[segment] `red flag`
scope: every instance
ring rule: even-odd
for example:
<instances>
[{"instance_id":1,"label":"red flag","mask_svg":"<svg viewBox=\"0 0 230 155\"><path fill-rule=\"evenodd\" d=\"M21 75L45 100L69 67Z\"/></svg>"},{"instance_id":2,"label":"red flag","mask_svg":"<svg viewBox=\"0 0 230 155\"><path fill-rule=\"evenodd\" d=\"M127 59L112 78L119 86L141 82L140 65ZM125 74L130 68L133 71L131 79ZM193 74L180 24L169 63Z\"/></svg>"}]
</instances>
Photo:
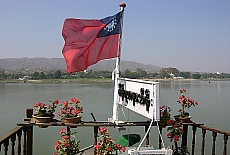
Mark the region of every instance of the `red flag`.
<instances>
[{"instance_id":1,"label":"red flag","mask_svg":"<svg viewBox=\"0 0 230 155\"><path fill-rule=\"evenodd\" d=\"M119 49L121 29L121 23L122 11L115 15L99 20L95 20L75 19L71 18L65 20L63 27L62 33L65 43L62 52L65 58L67 67L67 72L70 73L75 72L82 71L88 68L88 66L92 65L96 63L101 60L110 58L119 57Z\"/></svg>"}]
</instances>

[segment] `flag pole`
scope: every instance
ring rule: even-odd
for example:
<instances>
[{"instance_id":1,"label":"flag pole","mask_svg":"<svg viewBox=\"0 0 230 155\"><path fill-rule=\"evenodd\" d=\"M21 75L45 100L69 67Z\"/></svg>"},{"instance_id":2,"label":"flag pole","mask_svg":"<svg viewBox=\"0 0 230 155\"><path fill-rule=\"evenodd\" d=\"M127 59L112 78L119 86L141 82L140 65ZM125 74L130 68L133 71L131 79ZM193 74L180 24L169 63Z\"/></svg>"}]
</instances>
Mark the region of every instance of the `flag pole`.
<instances>
[{"instance_id":1,"label":"flag pole","mask_svg":"<svg viewBox=\"0 0 230 155\"><path fill-rule=\"evenodd\" d=\"M114 94L113 98L114 96L113 100L114 98L113 105L113 115L112 117L113 121L119 120L118 119L118 113L117 109L118 105L118 79L120 75L120 61L121 49L121 45L122 33L121 31L120 38L119 50L119 54L118 57L116 59L116 66L112 76L113 76L114 80ZM124 11L124 9L126 6L126 4L122 2L119 6L120 6L121 11ZM123 24L123 12L122 14L121 26L121 30L122 30Z\"/></svg>"}]
</instances>

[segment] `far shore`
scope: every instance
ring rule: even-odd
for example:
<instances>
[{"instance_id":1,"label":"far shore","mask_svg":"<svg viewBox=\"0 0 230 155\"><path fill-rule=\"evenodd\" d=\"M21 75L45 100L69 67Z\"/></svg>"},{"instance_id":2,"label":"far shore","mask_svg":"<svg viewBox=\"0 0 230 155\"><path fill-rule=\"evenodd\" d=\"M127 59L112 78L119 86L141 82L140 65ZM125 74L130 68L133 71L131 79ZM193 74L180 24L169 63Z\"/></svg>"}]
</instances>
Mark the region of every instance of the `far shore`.
<instances>
[{"instance_id":1,"label":"far shore","mask_svg":"<svg viewBox=\"0 0 230 155\"><path fill-rule=\"evenodd\" d=\"M87 83L96 83L94 82L101 83L106 83L104 82L112 83L113 81L112 79L108 78L80 78L78 79L51 79L33 80L29 80L25 82L22 80L16 80L18 79L12 80L0 80L0 83ZM140 80L152 81L156 82L157 81L192 81L196 80L207 81L229 81L230 79L142 79Z\"/></svg>"}]
</instances>

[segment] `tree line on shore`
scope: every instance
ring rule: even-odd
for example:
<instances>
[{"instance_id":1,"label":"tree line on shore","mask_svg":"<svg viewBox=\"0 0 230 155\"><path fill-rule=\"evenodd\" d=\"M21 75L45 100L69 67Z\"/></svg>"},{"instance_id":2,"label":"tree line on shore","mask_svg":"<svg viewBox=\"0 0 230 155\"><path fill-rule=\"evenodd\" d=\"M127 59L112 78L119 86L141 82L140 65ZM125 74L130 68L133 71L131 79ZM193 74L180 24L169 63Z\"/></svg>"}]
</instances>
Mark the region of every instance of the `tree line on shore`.
<instances>
[{"instance_id":1,"label":"tree line on shore","mask_svg":"<svg viewBox=\"0 0 230 155\"><path fill-rule=\"evenodd\" d=\"M28 76L31 80L52 79L65 79L84 78L111 78L112 76L112 72L108 71L94 71L92 70L73 73L69 74L64 71L59 70L55 70L49 71L45 70L47 71L36 71L32 73L20 72L10 72L0 71L0 80L7 80L23 78L24 76ZM163 69L159 72L155 72L151 73L137 67L136 71L131 71L127 69L125 71L121 72L121 77L127 78L138 79L163 79L172 78L193 79L226 79L230 78L230 74L224 73L200 73L182 72L178 72L175 74L170 73L172 72L166 72L168 71Z\"/></svg>"}]
</instances>

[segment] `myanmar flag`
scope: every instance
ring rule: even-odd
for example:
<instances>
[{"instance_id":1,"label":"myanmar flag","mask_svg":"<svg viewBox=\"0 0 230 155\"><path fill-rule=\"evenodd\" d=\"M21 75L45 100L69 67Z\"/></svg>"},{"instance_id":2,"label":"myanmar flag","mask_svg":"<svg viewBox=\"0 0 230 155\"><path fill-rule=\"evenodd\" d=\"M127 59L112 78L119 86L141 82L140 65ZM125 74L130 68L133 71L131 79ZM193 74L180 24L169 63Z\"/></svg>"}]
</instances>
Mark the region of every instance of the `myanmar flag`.
<instances>
[{"instance_id":1,"label":"myanmar flag","mask_svg":"<svg viewBox=\"0 0 230 155\"><path fill-rule=\"evenodd\" d=\"M63 26L62 33L65 43L62 52L66 61L67 68L67 72L70 73L75 72L82 71L88 68L88 66L92 65L96 63L101 60L106 59L117 57L119 56L119 50L120 38L122 26L122 22L123 10L115 15L107 17L103 19L99 20L76 19L70 18L65 20Z\"/></svg>"}]
</instances>

